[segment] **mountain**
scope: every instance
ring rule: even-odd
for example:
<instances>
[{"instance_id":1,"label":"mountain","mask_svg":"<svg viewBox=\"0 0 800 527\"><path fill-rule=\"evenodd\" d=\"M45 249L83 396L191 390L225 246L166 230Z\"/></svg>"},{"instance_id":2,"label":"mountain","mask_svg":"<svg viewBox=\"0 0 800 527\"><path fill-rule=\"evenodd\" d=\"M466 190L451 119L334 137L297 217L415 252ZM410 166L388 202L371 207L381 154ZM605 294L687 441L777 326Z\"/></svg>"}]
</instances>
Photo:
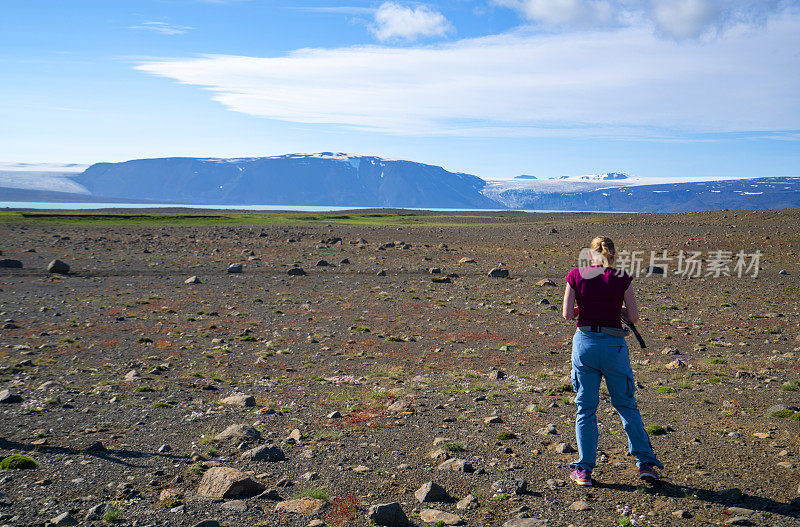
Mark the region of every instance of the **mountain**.
<instances>
[{"instance_id":1,"label":"mountain","mask_svg":"<svg viewBox=\"0 0 800 527\"><path fill-rule=\"evenodd\" d=\"M534 176L530 175L523 175L525 174L516 176L515 177L514 179L533 180L538 179Z\"/></svg>"},{"instance_id":2,"label":"mountain","mask_svg":"<svg viewBox=\"0 0 800 527\"><path fill-rule=\"evenodd\" d=\"M583 181L542 180L521 182L516 180L489 181L482 193L510 209L584 211L650 212L682 212L727 209L789 208L800 207L800 177L772 177L725 180L683 181L678 178L654 184L644 178Z\"/></svg>"},{"instance_id":3,"label":"mountain","mask_svg":"<svg viewBox=\"0 0 800 527\"><path fill-rule=\"evenodd\" d=\"M414 162L329 152L316 154L294 154L270 157L227 159L209 158L176 158L142 159L116 163L98 163L91 166L73 180L94 195L166 202L199 204L343 206L364 207L497 208L504 208L499 203L480 193L487 182L473 175L449 172L441 167Z\"/></svg>"}]
</instances>

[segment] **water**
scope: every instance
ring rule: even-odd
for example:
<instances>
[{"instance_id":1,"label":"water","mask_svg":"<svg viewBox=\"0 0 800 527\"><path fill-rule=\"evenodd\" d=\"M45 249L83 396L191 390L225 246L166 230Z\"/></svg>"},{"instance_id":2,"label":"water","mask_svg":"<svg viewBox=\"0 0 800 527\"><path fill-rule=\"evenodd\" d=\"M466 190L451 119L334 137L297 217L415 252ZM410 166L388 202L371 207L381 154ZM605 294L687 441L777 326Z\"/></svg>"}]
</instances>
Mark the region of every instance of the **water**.
<instances>
[{"instance_id":1,"label":"water","mask_svg":"<svg viewBox=\"0 0 800 527\"><path fill-rule=\"evenodd\" d=\"M52 210L82 210L115 209L172 209L176 208L214 210L261 211L316 212L333 212L355 210L378 210L382 209L445 212L535 212L539 213L572 212L576 213L581 212L626 213L628 212L604 211L548 210L530 209L471 209L396 207L339 206L268 205L211 205L177 204L127 203L77 203L0 201L0 209L29 209Z\"/></svg>"}]
</instances>

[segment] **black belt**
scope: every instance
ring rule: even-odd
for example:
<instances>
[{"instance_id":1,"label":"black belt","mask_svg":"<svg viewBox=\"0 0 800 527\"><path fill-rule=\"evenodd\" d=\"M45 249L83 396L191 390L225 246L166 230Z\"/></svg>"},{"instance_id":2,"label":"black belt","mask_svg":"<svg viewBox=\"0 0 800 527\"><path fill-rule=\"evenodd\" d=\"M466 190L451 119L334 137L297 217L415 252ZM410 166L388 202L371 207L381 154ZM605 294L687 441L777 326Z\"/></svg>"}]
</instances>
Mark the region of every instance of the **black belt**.
<instances>
[{"instance_id":1,"label":"black belt","mask_svg":"<svg viewBox=\"0 0 800 527\"><path fill-rule=\"evenodd\" d=\"M604 333L609 334L613 336L626 336L630 333L628 329L614 327L594 325L588 326L579 326L577 329L581 331L586 331L600 333Z\"/></svg>"}]
</instances>

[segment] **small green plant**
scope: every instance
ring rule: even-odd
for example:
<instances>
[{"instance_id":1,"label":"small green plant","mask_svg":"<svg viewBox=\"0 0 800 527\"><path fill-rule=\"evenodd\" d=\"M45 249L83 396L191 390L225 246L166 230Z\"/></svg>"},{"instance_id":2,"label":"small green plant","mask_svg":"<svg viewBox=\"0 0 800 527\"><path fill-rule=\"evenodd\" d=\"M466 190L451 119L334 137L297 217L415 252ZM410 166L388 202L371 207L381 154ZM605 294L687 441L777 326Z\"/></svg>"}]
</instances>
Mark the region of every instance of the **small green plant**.
<instances>
[{"instance_id":1,"label":"small green plant","mask_svg":"<svg viewBox=\"0 0 800 527\"><path fill-rule=\"evenodd\" d=\"M153 392L156 390L155 389L149 386L139 386L134 389L134 392L140 393L145 392Z\"/></svg>"},{"instance_id":2,"label":"small green plant","mask_svg":"<svg viewBox=\"0 0 800 527\"><path fill-rule=\"evenodd\" d=\"M667 386L660 386L662 387L658 387L655 391L658 393L663 393L670 394L675 392L676 391L672 388Z\"/></svg>"},{"instance_id":3,"label":"small green plant","mask_svg":"<svg viewBox=\"0 0 800 527\"><path fill-rule=\"evenodd\" d=\"M153 403L152 406L154 408L170 408L173 406L169 403L163 402L155 402L157 403Z\"/></svg>"},{"instance_id":4,"label":"small green plant","mask_svg":"<svg viewBox=\"0 0 800 527\"><path fill-rule=\"evenodd\" d=\"M20 454L14 454L5 458L0 461L0 469L4 470L25 469L35 469L38 465L34 459L26 455Z\"/></svg>"},{"instance_id":5,"label":"small green plant","mask_svg":"<svg viewBox=\"0 0 800 527\"><path fill-rule=\"evenodd\" d=\"M792 410L787 408L787 409L776 410L769 413L767 416L771 418L788 418L793 417L794 413Z\"/></svg>"},{"instance_id":6,"label":"small green plant","mask_svg":"<svg viewBox=\"0 0 800 527\"><path fill-rule=\"evenodd\" d=\"M462 452L466 450L464 446L460 442L456 441L447 441L441 444L443 449L449 452Z\"/></svg>"},{"instance_id":7,"label":"small green plant","mask_svg":"<svg viewBox=\"0 0 800 527\"><path fill-rule=\"evenodd\" d=\"M666 430L663 426L659 425L648 425L645 429L648 434L654 436L663 435L668 434Z\"/></svg>"},{"instance_id":8,"label":"small green plant","mask_svg":"<svg viewBox=\"0 0 800 527\"><path fill-rule=\"evenodd\" d=\"M328 490L323 487L318 488L313 488L304 490L296 497L308 497L321 500L327 503L332 503Z\"/></svg>"},{"instance_id":9,"label":"small green plant","mask_svg":"<svg viewBox=\"0 0 800 527\"><path fill-rule=\"evenodd\" d=\"M620 516L617 523L619 527L631 527L634 525L630 519L628 517L624 516Z\"/></svg>"},{"instance_id":10,"label":"small green plant","mask_svg":"<svg viewBox=\"0 0 800 527\"><path fill-rule=\"evenodd\" d=\"M250 342L258 340L255 337L251 335L246 335L248 336L241 337L239 341Z\"/></svg>"},{"instance_id":11,"label":"small green plant","mask_svg":"<svg viewBox=\"0 0 800 527\"><path fill-rule=\"evenodd\" d=\"M789 381L785 383L781 386L781 390L786 391L798 391L798 381L794 380L796 381Z\"/></svg>"},{"instance_id":12,"label":"small green plant","mask_svg":"<svg viewBox=\"0 0 800 527\"><path fill-rule=\"evenodd\" d=\"M113 523L121 521L123 519L121 510L118 507L112 506L104 513L103 517L103 521L109 523Z\"/></svg>"},{"instance_id":13,"label":"small green plant","mask_svg":"<svg viewBox=\"0 0 800 527\"><path fill-rule=\"evenodd\" d=\"M500 501L507 500L511 498L511 494L509 493L500 493L493 495L491 499Z\"/></svg>"},{"instance_id":14,"label":"small green plant","mask_svg":"<svg viewBox=\"0 0 800 527\"><path fill-rule=\"evenodd\" d=\"M445 527L447 524L442 520L438 520L434 525L434 527Z\"/></svg>"},{"instance_id":15,"label":"small green plant","mask_svg":"<svg viewBox=\"0 0 800 527\"><path fill-rule=\"evenodd\" d=\"M719 357L714 357L707 362L710 364L724 364L727 362L725 358Z\"/></svg>"},{"instance_id":16,"label":"small green plant","mask_svg":"<svg viewBox=\"0 0 800 527\"><path fill-rule=\"evenodd\" d=\"M515 433L507 431L503 431L496 435L494 439L501 440L507 440L514 439L517 437Z\"/></svg>"}]
</instances>

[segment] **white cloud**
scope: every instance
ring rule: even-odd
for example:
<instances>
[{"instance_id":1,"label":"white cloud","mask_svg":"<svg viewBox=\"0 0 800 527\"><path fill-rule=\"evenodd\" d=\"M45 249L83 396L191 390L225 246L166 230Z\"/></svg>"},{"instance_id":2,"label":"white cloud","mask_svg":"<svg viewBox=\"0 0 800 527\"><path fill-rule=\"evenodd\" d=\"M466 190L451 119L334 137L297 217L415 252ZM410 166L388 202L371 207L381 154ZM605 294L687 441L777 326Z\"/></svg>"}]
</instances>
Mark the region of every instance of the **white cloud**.
<instances>
[{"instance_id":1,"label":"white cloud","mask_svg":"<svg viewBox=\"0 0 800 527\"><path fill-rule=\"evenodd\" d=\"M400 134L449 134L499 136L536 135L623 135L629 137L678 137L688 132L794 131L800 129L800 99L795 94L800 78L800 14L785 13L770 19L764 28L756 30L734 27L715 41L677 41L659 38L646 27L624 27L612 30L540 34L523 31L453 42L436 46L402 47L371 46L329 49L303 49L281 57L218 56L145 62L137 66L139 70L210 90L214 99L232 110L259 117L293 122L334 124Z\"/></svg>"},{"instance_id":2,"label":"white cloud","mask_svg":"<svg viewBox=\"0 0 800 527\"><path fill-rule=\"evenodd\" d=\"M797 5L797 0L491 0L494 4L511 8L519 12L531 23L546 28L612 28L621 25L637 25L643 22L649 23L659 35L677 40L716 36L738 24L750 25L763 24L768 16L782 12Z\"/></svg>"},{"instance_id":3,"label":"white cloud","mask_svg":"<svg viewBox=\"0 0 800 527\"><path fill-rule=\"evenodd\" d=\"M425 6L409 7L393 2L384 2L374 13L374 24L370 29L379 41L400 40L413 41L421 37L427 37L444 36L453 29L451 25L442 14Z\"/></svg>"},{"instance_id":4,"label":"white cloud","mask_svg":"<svg viewBox=\"0 0 800 527\"><path fill-rule=\"evenodd\" d=\"M130 26L129 29L134 29L151 31L167 35L173 35L184 34L194 28L187 26L176 25L158 21L148 21L136 26Z\"/></svg>"}]
</instances>

